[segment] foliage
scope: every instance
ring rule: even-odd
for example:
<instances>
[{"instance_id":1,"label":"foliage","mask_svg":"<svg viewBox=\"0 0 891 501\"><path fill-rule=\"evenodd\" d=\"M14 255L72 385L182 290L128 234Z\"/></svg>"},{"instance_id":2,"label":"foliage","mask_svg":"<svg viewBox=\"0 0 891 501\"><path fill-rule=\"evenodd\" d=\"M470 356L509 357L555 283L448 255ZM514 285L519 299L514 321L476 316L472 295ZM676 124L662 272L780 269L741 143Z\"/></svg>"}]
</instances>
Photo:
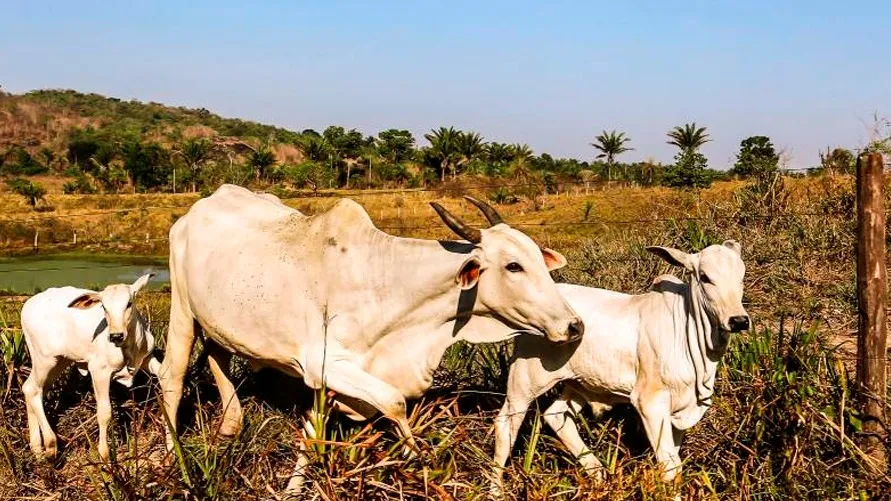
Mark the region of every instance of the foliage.
<instances>
[{"instance_id":1,"label":"foliage","mask_svg":"<svg viewBox=\"0 0 891 501\"><path fill-rule=\"evenodd\" d=\"M390 129L379 132L375 145L380 156L392 165L403 163L411 159L413 155L415 140L413 136L408 130Z\"/></svg>"},{"instance_id":2,"label":"foliage","mask_svg":"<svg viewBox=\"0 0 891 501\"><path fill-rule=\"evenodd\" d=\"M743 177L762 176L770 175L778 170L779 160L779 156L776 152L772 143L768 137L764 136L752 136L741 141L740 145L740 149L737 155L737 160L732 170L733 174Z\"/></svg>"},{"instance_id":3,"label":"foliage","mask_svg":"<svg viewBox=\"0 0 891 501\"><path fill-rule=\"evenodd\" d=\"M676 126L667 133L670 141L666 142L679 148L683 154L694 152L701 148L705 143L711 141L705 127L698 127L694 122L680 126Z\"/></svg>"},{"instance_id":4,"label":"foliage","mask_svg":"<svg viewBox=\"0 0 891 501\"><path fill-rule=\"evenodd\" d=\"M122 152L124 163L124 167L130 175L137 190L143 191L157 188L166 185L169 175L172 171L169 152L156 142L144 143L133 141L124 145Z\"/></svg>"},{"instance_id":5,"label":"foliage","mask_svg":"<svg viewBox=\"0 0 891 501\"><path fill-rule=\"evenodd\" d=\"M79 169L75 168L76 172L72 181L66 182L63 186L63 193L68 194L94 194L97 190L88 177L88 176Z\"/></svg>"},{"instance_id":6,"label":"foliage","mask_svg":"<svg viewBox=\"0 0 891 501\"><path fill-rule=\"evenodd\" d=\"M452 127L441 127L432 131L423 137L431 144L424 152L427 159L436 163L435 167L440 171L441 180L444 181L447 172L451 171L453 180L457 174L457 164L460 157L459 144L461 132Z\"/></svg>"},{"instance_id":7,"label":"foliage","mask_svg":"<svg viewBox=\"0 0 891 501\"><path fill-rule=\"evenodd\" d=\"M663 179L666 186L680 188L691 188L695 189L704 188L710 186L712 182L712 174L707 168L707 160L704 155L694 150L687 150L684 152L678 153L675 157L675 164L665 169Z\"/></svg>"},{"instance_id":8,"label":"foliage","mask_svg":"<svg viewBox=\"0 0 891 501\"><path fill-rule=\"evenodd\" d=\"M50 170L46 165L42 164L25 149L20 146L13 146L3 157L0 163L0 175L6 174L7 175L19 176L21 175L30 176L44 174Z\"/></svg>"},{"instance_id":9,"label":"foliage","mask_svg":"<svg viewBox=\"0 0 891 501\"><path fill-rule=\"evenodd\" d=\"M589 144L600 152L595 158L606 160L607 168L607 180L612 179L611 170L615 163L616 156L634 149L626 146L630 142L630 138L623 132L617 132L614 130L610 132L604 131L599 135L595 137L595 142Z\"/></svg>"},{"instance_id":10,"label":"foliage","mask_svg":"<svg viewBox=\"0 0 891 501\"><path fill-rule=\"evenodd\" d=\"M276 157L274 152L269 147L264 145L251 153L249 161L251 167L256 173L258 180L268 179L272 167L276 164Z\"/></svg>"},{"instance_id":11,"label":"foliage","mask_svg":"<svg viewBox=\"0 0 891 501\"><path fill-rule=\"evenodd\" d=\"M41 185L22 178L17 177L6 180L6 183L13 192L24 197L29 205L32 207L36 207L37 203L42 200L46 194L46 189Z\"/></svg>"},{"instance_id":12,"label":"foliage","mask_svg":"<svg viewBox=\"0 0 891 501\"><path fill-rule=\"evenodd\" d=\"M849 150L842 148L836 148L831 150L827 148L826 152L820 152L820 170L824 172L839 174L853 174L855 169L856 161L855 155Z\"/></svg>"}]
</instances>

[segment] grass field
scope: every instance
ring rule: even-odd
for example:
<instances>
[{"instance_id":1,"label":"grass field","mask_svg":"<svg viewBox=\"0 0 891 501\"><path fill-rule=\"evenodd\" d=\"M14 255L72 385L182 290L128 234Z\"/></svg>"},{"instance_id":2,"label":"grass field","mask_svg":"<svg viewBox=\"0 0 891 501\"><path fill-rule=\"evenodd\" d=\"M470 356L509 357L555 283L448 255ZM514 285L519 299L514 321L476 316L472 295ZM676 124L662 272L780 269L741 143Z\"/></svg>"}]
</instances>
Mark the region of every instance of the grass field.
<instances>
[{"instance_id":1,"label":"grass field","mask_svg":"<svg viewBox=\"0 0 891 501\"><path fill-rule=\"evenodd\" d=\"M718 372L716 405L688 435L681 453L686 471L678 485L663 485L637 419L627 408L614 411L603 421L583 428L583 435L611 473L603 485L593 485L542 423L536 411L530 413L505 477L516 499L661 499L677 492L688 499L880 499L891 487L889 475L868 471L855 444L860 422L852 404L852 336L856 326L853 195L850 177L787 179L779 185L748 186L738 182L720 183L698 194L664 189L618 188L587 193L580 189L546 197L540 208L527 201L497 207L504 217L543 244L563 252L571 264L556 275L559 280L632 292L646 291L653 277L669 270L643 250L646 245L669 245L692 251L731 237L740 241L747 266L745 302L756 327L734 338ZM58 383L45 401L64 447L56 464L34 459L29 451L20 385L27 374L27 356L19 340L18 313L24 297L0 298L0 356L0 498L61 499L270 499L286 484L301 437L299 415L314 399L299 381L268 371L252 374L237 362L236 379L245 409L246 427L235 440L216 436L220 408L217 391L197 349L180 415L182 449L169 466L161 465L164 423L158 406L156 382L143 378L134 390L116 389L114 461L101 465L96 458L95 406L88 380L73 372ZM409 408L422 453L418 459L404 460L392 425L383 421L357 425L331 414L325 436L311 443L308 499L475 499L486 498L493 442L491 422L501 404L509 345L456 346L447 353L430 394ZM52 212L34 212L12 195L0 195L0 252L25 254L39 230L42 252L68 250L164 255L167 229L198 195L48 196ZM340 196L354 196L380 227L393 234L428 238L451 238L426 202L437 199L469 221L479 221L479 215L456 196L464 192L487 197L487 191L462 188L449 191L326 193L322 196L285 198L286 203L309 214L326 209ZM163 342L170 295L152 291L138 300Z\"/></svg>"}]
</instances>

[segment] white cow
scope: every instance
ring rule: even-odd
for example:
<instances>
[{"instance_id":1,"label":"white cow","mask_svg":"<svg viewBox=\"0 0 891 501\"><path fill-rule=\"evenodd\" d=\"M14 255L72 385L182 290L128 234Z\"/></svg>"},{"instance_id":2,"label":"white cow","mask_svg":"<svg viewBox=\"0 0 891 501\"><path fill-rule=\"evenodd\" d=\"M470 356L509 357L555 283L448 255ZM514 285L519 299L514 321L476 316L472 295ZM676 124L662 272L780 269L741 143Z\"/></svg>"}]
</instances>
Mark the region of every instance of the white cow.
<instances>
[{"instance_id":1,"label":"white cow","mask_svg":"<svg viewBox=\"0 0 891 501\"><path fill-rule=\"evenodd\" d=\"M435 241L393 237L375 228L363 207L348 199L338 201L331 210L308 218L270 195L259 196L241 187L224 185L209 197L199 201L170 230L171 313L166 352L160 372L162 392L170 423L174 423L196 331L203 331L208 347L208 361L223 400L222 435L236 434L241 427L242 411L227 371L232 353L248 358L254 366L273 367L302 379L312 389L327 388L335 392L334 406L356 420L368 419L379 412L394 422L410 445L412 432L406 417L406 398L418 397L431 386L433 374L447 348L457 341L494 342L514 336L519 329L560 343L581 337L584 324L557 291L549 272L566 264L562 254L538 246L529 237L503 223L497 213L486 204L469 198L486 216L492 226L481 230L470 228L437 204L432 204L446 225L469 242ZM299 488L302 478L296 470L288 488ZM316 433L307 420L307 435Z\"/></svg>"},{"instance_id":2,"label":"white cow","mask_svg":"<svg viewBox=\"0 0 891 501\"><path fill-rule=\"evenodd\" d=\"M30 446L35 455L43 453L50 458L57 454L56 436L47 420L43 406L44 390L73 362L83 374L90 373L96 398L99 429L98 453L103 460L108 460L107 429L111 416L109 389L112 379L130 388L136 370L140 367L156 375L160 363L151 354L154 347L154 339L144 319L132 305L135 295L145 286L152 275L147 273L130 285L120 284L110 285L100 292L71 287L51 288L28 299L21 310L21 324L32 362L31 372L23 387L28 416Z\"/></svg>"},{"instance_id":3,"label":"white cow","mask_svg":"<svg viewBox=\"0 0 891 501\"><path fill-rule=\"evenodd\" d=\"M544 419L570 451L595 478L602 478L603 466L582 441L573 418L587 403L597 417L617 403L631 403L641 416L650 443L658 460L664 467L666 480L671 480L680 472L681 462L678 453L685 430L697 423L711 404L716 366L726 349L730 333L748 329L749 318L742 304L744 267L739 243L729 240L720 245L712 245L694 255L670 248L652 247L646 249L671 264L688 270L689 279L686 283L671 275L660 276L654 283L653 291L640 295L629 295L606 290L563 284L557 287L574 309L581 313L586 327L586 334L580 342L559 346L546 345L533 338L518 338L508 380L506 401L496 421L495 475L493 492L500 493L503 470L528 407L538 397L560 382L565 382L561 396L544 412Z\"/></svg>"}]
</instances>

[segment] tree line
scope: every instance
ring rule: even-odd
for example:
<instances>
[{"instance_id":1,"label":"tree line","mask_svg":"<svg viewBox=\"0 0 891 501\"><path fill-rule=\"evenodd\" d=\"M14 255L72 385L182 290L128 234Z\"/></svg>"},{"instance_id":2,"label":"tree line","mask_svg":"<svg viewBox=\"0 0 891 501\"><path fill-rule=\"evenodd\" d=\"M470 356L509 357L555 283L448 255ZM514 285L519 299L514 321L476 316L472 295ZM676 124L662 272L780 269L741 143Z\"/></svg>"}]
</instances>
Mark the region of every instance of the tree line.
<instances>
[{"instance_id":1,"label":"tree line","mask_svg":"<svg viewBox=\"0 0 891 501\"><path fill-rule=\"evenodd\" d=\"M754 136L742 139L733 168L728 171L712 170L700 149L711 140L707 128L694 123L680 125L666 132L667 142L678 149L673 162L667 165L653 161L623 162L620 157L633 149L632 138L620 130L604 131L593 138L591 159L555 158L546 153L537 154L527 145L488 141L477 132L439 126L423 135L423 145L406 129L387 129L374 136L340 126L330 126L320 132L310 129L297 132L223 118L207 113L229 132L267 133L265 138L218 135L213 129L191 136L178 132L164 136L145 124L158 123L169 129L179 118L190 122L204 116L200 110L180 110L169 116L161 112L167 108L113 102L102 105L123 107L116 120L99 127L71 128L61 147L26 147L15 143L0 153L0 172L10 189L25 196L31 205L37 205L46 191L26 176L54 174L66 176L65 193L178 192L210 192L222 183L307 189L402 187L422 187L477 177L538 184L545 193L565 181L606 184L661 185L679 188L704 188L715 180L730 177L744 178L776 175L780 170L780 156L768 136ZM854 165L854 152L838 148L820 153L821 165L813 170L851 173ZM64 93L52 99L69 99L84 95ZM502 193L495 198L509 200L510 194Z\"/></svg>"}]
</instances>

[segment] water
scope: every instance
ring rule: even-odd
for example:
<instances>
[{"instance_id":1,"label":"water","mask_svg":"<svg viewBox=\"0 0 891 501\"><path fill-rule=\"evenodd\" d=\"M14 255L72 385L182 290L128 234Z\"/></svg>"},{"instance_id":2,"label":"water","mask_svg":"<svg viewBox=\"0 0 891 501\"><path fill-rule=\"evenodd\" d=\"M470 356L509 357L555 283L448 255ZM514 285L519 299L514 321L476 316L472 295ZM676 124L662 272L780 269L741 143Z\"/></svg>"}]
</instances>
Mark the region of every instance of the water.
<instances>
[{"instance_id":1,"label":"water","mask_svg":"<svg viewBox=\"0 0 891 501\"><path fill-rule=\"evenodd\" d=\"M147 286L151 289L160 289L169 283L169 273L165 260L156 258L69 256L49 255L51 256L33 256L17 258L0 258L0 291L9 291L22 294L29 294L52 287L67 285L97 290L111 283L131 283L145 273L156 273Z\"/></svg>"}]
</instances>

